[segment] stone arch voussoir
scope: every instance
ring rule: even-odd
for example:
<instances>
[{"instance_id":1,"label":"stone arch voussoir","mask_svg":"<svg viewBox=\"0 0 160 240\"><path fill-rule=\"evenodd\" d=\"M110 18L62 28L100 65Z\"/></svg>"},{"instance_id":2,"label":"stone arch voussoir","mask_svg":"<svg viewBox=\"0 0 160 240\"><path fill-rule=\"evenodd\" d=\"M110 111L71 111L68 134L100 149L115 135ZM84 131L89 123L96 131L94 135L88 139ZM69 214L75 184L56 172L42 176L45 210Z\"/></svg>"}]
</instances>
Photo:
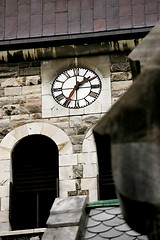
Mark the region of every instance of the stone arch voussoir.
<instances>
[{"instance_id":1,"label":"stone arch voussoir","mask_svg":"<svg viewBox=\"0 0 160 240\"><path fill-rule=\"evenodd\" d=\"M40 122L32 122L34 123L29 123L16 128L6 135L3 139L0 145L0 152L2 153L0 159L8 159L11 154L12 150L17 142L21 139L29 135L37 134L41 134L46 136L50 138L55 142L57 146L59 151L59 155L61 155L72 154L73 150L72 149L72 145L69 138L63 130L62 130L56 126L51 124Z\"/></svg>"}]
</instances>

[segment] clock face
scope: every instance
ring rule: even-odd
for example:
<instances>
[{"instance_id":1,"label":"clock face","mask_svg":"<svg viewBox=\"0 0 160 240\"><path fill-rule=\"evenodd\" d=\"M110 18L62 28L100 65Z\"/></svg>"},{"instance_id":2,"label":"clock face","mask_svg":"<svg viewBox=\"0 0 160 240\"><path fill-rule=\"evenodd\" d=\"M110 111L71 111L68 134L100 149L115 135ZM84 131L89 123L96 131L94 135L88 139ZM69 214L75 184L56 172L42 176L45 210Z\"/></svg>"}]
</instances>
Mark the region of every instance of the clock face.
<instances>
[{"instance_id":1,"label":"clock face","mask_svg":"<svg viewBox=\"0 0 160 240\"><path fill-rule=\"evenodd\" d=\"M51 90L53 96L57 103L58 103L62 106L68 108L82 108L89 105L95 101L99 95L101 90L101 82L97 74L90 70L89 69L77 67L78 68L75 68L69 69L60 74L53 82Z\"/></svg>"}]
</instances>

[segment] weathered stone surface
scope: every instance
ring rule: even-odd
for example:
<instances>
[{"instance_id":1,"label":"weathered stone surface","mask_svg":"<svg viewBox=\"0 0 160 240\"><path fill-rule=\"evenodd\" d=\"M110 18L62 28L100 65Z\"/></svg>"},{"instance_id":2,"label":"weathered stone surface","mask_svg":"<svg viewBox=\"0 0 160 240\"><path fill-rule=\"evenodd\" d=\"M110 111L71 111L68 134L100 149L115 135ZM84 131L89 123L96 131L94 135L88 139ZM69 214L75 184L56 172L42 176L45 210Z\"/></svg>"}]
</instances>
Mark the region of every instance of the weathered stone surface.
<instances>
[{"instance_id":1,"label":"weathered stone surface","mask_svg":"<svg viewBox=\"0 0 160 240\"><path fill-rule=\"evenodd\" d=\"M73 240L77 239L78 228L79 230L78 226L71 226L73 227L69 227L53 228L47 229L42 238L42 240L61 240L59 239L63 240L70 239L68 240Z\"/></svg>"},{"instance_id":2,"label":"weathered stone surface","mask_svg":"<svg viewBox=\"0 0 160 240\"><path fill-rule=\"evenodd\" d=\"M78 166L73 166L73 178L76 179L83 178L83 165L76 165Z\"/></svg>"},{"instance_id":3,"label":"weathered stone surface","mask_svg":"<svg viewBox=\"0 0 160 240\"><path fill-rule=\"evenodd\" d=\"M111 76L111 81L122 81L127 80L127 74L124 72L115 72L117 73L112 73Z\"/></svg>"},{"instance_id":4,"label":"weathered stone surface","mask_svg":"<svg viewBox=\"0 0 160 240\"><path fill-rule=\"evenodd\" d=\"M81 211L85 208L86 198L85 196L81 197L76 196L78 197L74 198L68 198L64 199L60 198L56 198L50 212L53 214L59 213L70 212L74 212Z\"/></svg>"},{"instance_id":5,"label":"weathered stone surface","mask_svg":"<svg viewBox=\"0 0 160 240\"><path fill-rule=\"evenodd\" d=\"M120 91L125 90L125 91L131 86L132 82L132 81L121 81L117 82L112 82L111 87L112 85L112 91L115 90L113 91L122 90Z\"/></svg>"},{"instance_id":6,"label":"weathered stone surface","mask_svg":"<svg viewBox=\"0 0 160 240\"><path fill-rule=\"evenodd\" d=\"M17 105L4 105L2 109L3 111L3 115L6 116L4 115L8 116L13 115L18 115L20 112L20 108L19 104L15 104Z\"/></svg>"},{"instance_id":7,"label":"weathered stone surface","mask_svg":"<svg viewBox=\"0 0 160 240\"><path fill-rule=\"evenodd\" d=\"M38 76L27 76L26 79L26 85L30 86L31 85L37 85L41 83L40 75L36 75Z\"/></svg>"},{"instance_id":8,"label":"weathered stone surface","mask_svg":"<svg viewBox=\"0 0 160 240\"><path fill-rule=\"evenodd\" d=\"M16 78L11 78L1 79L1 87L16 87L24 85L25 80L24 77L20 77Z\"/></svg>"},{"instance_id":9,"label":"weathered stone surface","mask_svg":"<svg viewBox=\"0 0 160 240\"><path fill-rule=\"evenodd\" d=\"M76 179L76 190L81 190L81 179Z\"/></svg>"},{"instance_id":10,"label":"weathered stone surface","mask_svg":"<svg viewBox=\"0 0 160 240\"><path fill-rule=\"evenodd\" d=\"M19 73L20 76L28 76L39 75L40 73L40 68L38 67L34 67L36 68L20 68Z\"/></svg>"},{"instance_id":11,"label":"weathered stone surface","mask_svg":"<svg viewBox=\"0 0 160 240\"><path fill-rule=\"evenodd\" d=\"M5 105L11 105L14 101L14 97L12 96L8 96L10 97L1 97L0 100L0 105L1 107Z\"/></svg>"},{"instance_id":12,"label":"weathered stone surface","mask_svg":"<svg viewBox=\"0 0 160 240\"><path fill-rule=\"evenodd\" d=\"M9 87L4 89L5 93L5 96L10 96L21 95L22 93L22 88L20 87Z\"/></svg>"},{"instance_id":13,"label":"weathered stone surface","mask_svg":"<svg viewBox=\"0 0 160 240\"><path fill-rule=\"evenodd\" d=\"M22 94L26 95L33 94L41 93L41 85L35 85L31 86L23 86L22 89Z\"/></svg>"},{"instance_id":14,"label":"weathered stone surface","mask_svg":"<svg viewBox=\"0 0 160 240\"><path fill-rule=\"evenodd\" d=\"M130 66L128 62L122 63L124 62L118 62L120 63L115 63L111 65L111 72L120 72L124 71L125 72L130 71Z\"/></svg>"},{"instance_id":15,"label":"weathered stone surface","mask_svg":"<svg viewBox=\"0 0 160 240\"><path fill-rule=\"evenodd\" d=\"M83 195L88 196L89 194L89 190L77 190L75 191L70 191L68 192L68 196L82 196Z\"/></svg>"}]
</instances>

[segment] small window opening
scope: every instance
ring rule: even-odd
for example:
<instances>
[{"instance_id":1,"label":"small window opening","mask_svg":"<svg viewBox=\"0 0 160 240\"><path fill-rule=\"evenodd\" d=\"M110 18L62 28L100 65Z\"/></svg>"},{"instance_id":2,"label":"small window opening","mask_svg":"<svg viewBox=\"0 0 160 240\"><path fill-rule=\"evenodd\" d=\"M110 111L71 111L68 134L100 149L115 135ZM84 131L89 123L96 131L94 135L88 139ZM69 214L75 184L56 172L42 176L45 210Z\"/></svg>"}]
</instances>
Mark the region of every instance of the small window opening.
<instances>
[{"instance_id":1,"label":"small window opening","mask_svg":"<svg viewBox=\"0 0 160 240\"><path fill-rule=\"evenodd\" d=\"M56 144L49 138L43 135L31 135L24 138L17 143L12 152L12 170L13 182L11 183L10 214L10 221L12 229L13 230L29 229L45 227L49 212L54 200L57 196L58 188L57 183L58 177L58 149Z\"/></svg>"}]
</instances>

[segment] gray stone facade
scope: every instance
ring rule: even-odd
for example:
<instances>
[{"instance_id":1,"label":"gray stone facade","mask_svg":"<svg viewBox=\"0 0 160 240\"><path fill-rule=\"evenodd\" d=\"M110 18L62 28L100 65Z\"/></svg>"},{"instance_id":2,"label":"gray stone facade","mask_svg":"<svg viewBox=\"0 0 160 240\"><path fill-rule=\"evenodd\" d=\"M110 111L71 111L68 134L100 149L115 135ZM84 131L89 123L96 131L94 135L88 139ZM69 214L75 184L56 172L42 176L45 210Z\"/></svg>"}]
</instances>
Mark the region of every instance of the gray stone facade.
<instances>
[{"instance_id":1,"label":"gray stone facade","mask_svg":"<svg viewBox=\"0 0 160 240\"><path fill-rule=\"evenodd\" d=\"M98 198L97 179L98 171L98 166L95 143L92 133L92 128L99 120L110 108L113 103L121 96L132 83L131 75L129 65L127 58L128 52L123 51L102 55L71 58L64 58L49 60L0 64L0 137L1 141L0 148L0 215L0 231L10 231L9 216L9 204L10 192L9 185L12 180L11 161L12 163L11 155L15 145L25 136L35 134L43 134L51 138L57 144L59 151L59 190L61 198L78 195L87 195L89 201L96 201ZM85 67L95 71L102 81L102 88L101 93L97 100L92 104L84 108L67 110L56 103L51 94L51 85L56 76L67 68L75 66L80 66Z\"/></svg>"}]
</instances>

